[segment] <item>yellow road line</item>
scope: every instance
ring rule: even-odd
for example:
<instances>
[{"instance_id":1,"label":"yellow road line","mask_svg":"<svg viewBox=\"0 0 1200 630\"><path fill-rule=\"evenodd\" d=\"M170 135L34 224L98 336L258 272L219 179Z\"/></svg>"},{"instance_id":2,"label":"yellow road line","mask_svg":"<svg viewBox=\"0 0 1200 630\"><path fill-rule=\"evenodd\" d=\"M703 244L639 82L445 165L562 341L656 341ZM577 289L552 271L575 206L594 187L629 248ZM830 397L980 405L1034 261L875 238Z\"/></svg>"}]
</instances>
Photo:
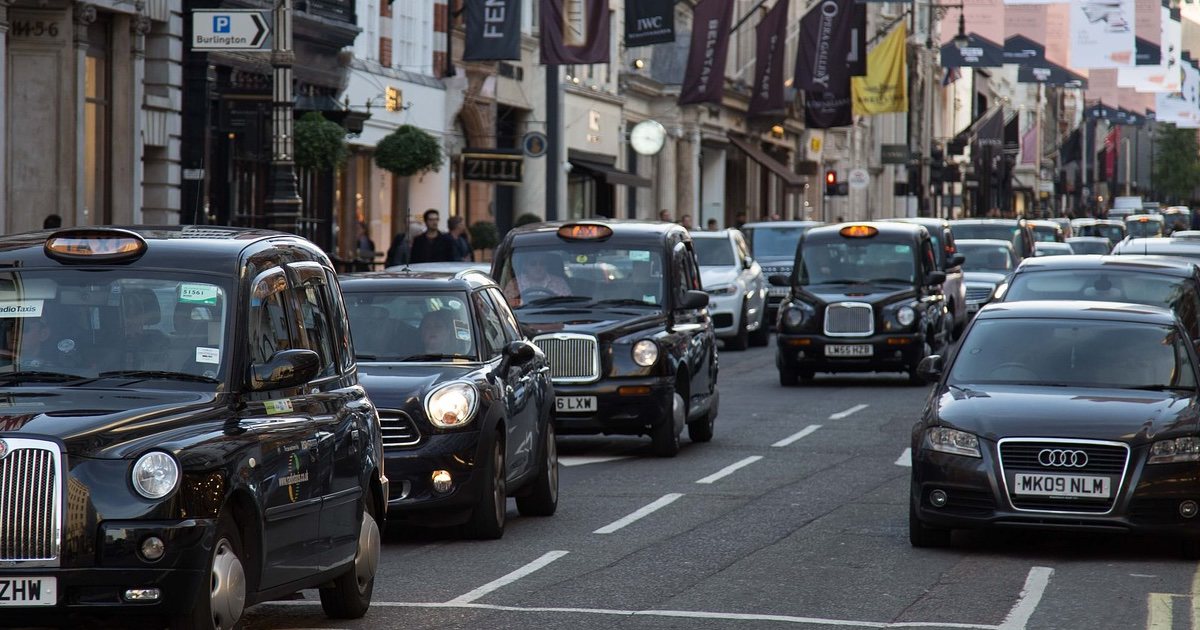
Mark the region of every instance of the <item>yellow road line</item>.
<instances>
[{"instance_id":1,"label":"yellow road line","mask_svg":"<svg viewBox=\"0 0 1200 630\"><path fill-rule=\"evenodd\" d=\"M1148 603L1147 630L1172 630L1173 626L1173 613L1172 608L1174 595L1161 593L1148 593Z\"/></svg>"}]
</instances>

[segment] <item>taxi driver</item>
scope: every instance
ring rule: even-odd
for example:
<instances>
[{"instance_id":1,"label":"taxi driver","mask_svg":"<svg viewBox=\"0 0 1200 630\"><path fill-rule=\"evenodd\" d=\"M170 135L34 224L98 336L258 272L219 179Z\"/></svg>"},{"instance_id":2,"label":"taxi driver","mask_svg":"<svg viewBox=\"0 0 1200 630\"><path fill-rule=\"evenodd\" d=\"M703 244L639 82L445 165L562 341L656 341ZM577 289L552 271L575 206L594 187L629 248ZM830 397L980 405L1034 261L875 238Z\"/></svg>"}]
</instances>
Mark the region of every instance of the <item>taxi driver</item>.
<instances>
[{"instance_id":1,"label":"taxi driver","mask_svg":"<svg viewBox=\"0 0 1200 630\"><path fill-rule=\"evenodd\" d=\"M552 255L532 253L521 257L516 262L517 271L514 277L509 280L504 289L504 294L511 306L517 306L524 302L554 296L571 296L571 290L563 277L551 272L551 266L557 259Z\"/></svg>"}]
</instances>

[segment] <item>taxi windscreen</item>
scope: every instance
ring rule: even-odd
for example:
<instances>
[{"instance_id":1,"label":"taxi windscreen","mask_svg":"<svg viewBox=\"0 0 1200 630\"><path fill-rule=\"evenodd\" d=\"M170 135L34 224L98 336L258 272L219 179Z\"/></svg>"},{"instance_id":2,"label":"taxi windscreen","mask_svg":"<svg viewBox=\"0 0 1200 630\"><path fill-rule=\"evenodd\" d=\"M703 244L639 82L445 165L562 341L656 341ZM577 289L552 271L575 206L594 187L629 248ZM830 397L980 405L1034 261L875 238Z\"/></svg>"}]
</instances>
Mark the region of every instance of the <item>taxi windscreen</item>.
<instances>
[{"instance_id":1,"label":"taxi windscreen","mask_svg":"<svg viewBox=\"0 0 1200 630\"><path fill-rule=\"evenodd\" d=\"M1162 228L1162 222L1154 219L1143 221L1130 221L1126 223L1128 235L1135 238L1160 236Z\"/></svg>"},{"instance_id":2,"label":"taxi windscreen","mask_svg":"<svg viewBox=\"0 0 1200 630\"><path fill-rule=\"evenodd\" d=\"M55 373L62 382L83 378L128 377L170 381L219 382L225 370L228 290L224 280L167 273L74 269L0 273L0 376L32 372Z\"/></svg>"},{"instance_id":3,"label":"taxi windscreen","mask_svg":"<svg viewBox=\"0 0 1200 630\"><path fill-rule=\"evenodd\" d=\"M363 361L409 362L473 360L477 357L469 307L464 292L348 292L344 293L356 357Z\"/></svg>"},{"instance_id":4,"label":"taxi windscreen","mask_svg":"<svg viewBox=\"0 0 1200 630\"><path fill-rule=\"evenodd\" d=\"M804 227L758 227L752 228L744 227L742 229L754 258L786 258L790 259L794 257L798 242L808 228Z\"/></svg>"},{"instance_id":5,"label":"taxi windscreen","mask_svg":"<svg viewBox=\"0 0 1200 630\"><path fill-rule=\"evenodd\" d=\"M913 247L910 243L899 243L873 239L866 240L844 239L828 242L810 240L803 245L798 272L800 285L814 285L844 283L857 284L877 282L913 283L916 271L916 260Z\"/></svg>"},{"instance_id":6,"label":"taxi windscreen","mask_svg":"<svg viewBox=\"0 0 1200 630\"><path fill-rule=\"evenodd\" d=\"M608 243L577 241L568 244L542 247L534 246L513 249L511 255L503 261L497 279L510 306L514 308L547 305L560 305L616 304L630 306L660 306L664 303L665 265L662 252L645 247L625 247Z\"/></svg>"}]
</instances>

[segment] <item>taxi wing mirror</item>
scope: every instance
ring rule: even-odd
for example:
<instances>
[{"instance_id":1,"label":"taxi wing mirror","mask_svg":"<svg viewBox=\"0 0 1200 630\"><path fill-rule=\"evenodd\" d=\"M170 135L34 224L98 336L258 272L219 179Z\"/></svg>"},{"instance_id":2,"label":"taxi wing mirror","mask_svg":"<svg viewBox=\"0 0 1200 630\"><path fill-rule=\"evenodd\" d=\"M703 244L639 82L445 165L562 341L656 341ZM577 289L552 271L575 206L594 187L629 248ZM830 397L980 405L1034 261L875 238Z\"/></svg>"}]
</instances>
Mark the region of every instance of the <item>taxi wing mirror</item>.
<instances>
[{"instance_id":1,"label":"taxi wing mirror","mask_svg":"<svg viewBox=\"0 0 1200 630\"><path fill-rule=\"evenodd\" d=\"M790 279L787 275L781 274L773 274L768 277L768 283L773 286L785 287L790 286Z\"/></svg>"},{"instance_id":2,"label":"taxi wing mirror","mask_svg":"<svg viewBox=\"0 0 1200 630\"><path fill-rule=\"evenodd\" d=\"M934 285L939 285L944 283L946 279L946 273L941 271L933 271L928 274L926 280L926 284L931 286Z\"/></svg>"},{"instance_id":3,"label":"taxi wing mirror","mask_svg":"<svg viewBox=\"0 0 1200 630\"><path fill-rule=\"evenodd\" d=\"M303 349L277 351L267 362L254 364L250 367L250 386L253 391L260 391L298 386L311 380L320 370L320 359L316 352Z\"/></svg>"},{"instance_id":4,"label":"taxi wing mirror","mask_svg":"<svg viewBox=\"0 0 1200 630\"><path fill-rule=\"evenodd\" d=\"M966 256L960 253L956 253L951 255L948 261L949 267L958 267L965 263Z\"/></svg>"},{"instance_id":5,"label":"taxi wing mirror","mask_svg":"<svg viewBox=\"0 0 1200 630\"><path fill-rule=\"evenodd\" d=\"M940 355L931 355L922 359L918 365L917 370L918 377L928 383L936 382L941 376L943 369L943 357Z\"/></svg>"},{"instance_id":6,"label":"taxi wing mirror","mask_svg":"<svg viewBox=\"0 0 1200 630\"><path fill-rule=\"evenodd\" d=\"M504 368L515 365L521 365L533 359L536 355L536 351L535 347L532 343L522 340L516 340L511 342L505 347L503 355L503 360L505 364Z\"/></svg>"},{"instance_id":7,"label":"taxi wing mirror","mask_svg":"<svg viewBox=\"0 0 1200 630\"><path fill-rule=\"evenodd\" d=\"M687 290L677 306L682 310L699 309L708 306L709 302L709 295L703 291L691 290Z\"/></svg>"}]
</instances>

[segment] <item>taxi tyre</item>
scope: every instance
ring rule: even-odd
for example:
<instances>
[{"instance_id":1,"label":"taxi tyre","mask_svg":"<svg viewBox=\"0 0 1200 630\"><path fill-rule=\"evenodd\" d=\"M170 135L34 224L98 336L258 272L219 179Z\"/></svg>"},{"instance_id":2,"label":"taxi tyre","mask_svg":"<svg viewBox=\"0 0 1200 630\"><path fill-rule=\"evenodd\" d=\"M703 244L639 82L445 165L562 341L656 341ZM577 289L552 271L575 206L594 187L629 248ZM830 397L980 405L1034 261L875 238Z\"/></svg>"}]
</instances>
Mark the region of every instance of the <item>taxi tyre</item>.
<instances>
[{"instance_id":1,"label":"taxi tyre","mask_svg":"<svg viewBox=\"0 0 1200 630\"><path fill-rule=\"evenodd\" d=\"M170 630L225 630L239 627L245 608L247 586L244 565L241 538L235 522L226 509L218 519L212 549L208 555L208 567L209 579L201 581L194 598L195 602L191 610L181 613L170 620Z\"/></svg>"},{"instance_id":2,"label":"taxi tyre","mask_svg":"<svg viewBox=\"0 0 1200 630\"><path fill-rule=\"evenodd\" d=\"M537 477L531 482L528 494L516 497L516 503L519 513L524 516L550 516L555 513L559 495L558 461L555 432L553 422L548 422L545 427L541 452L542 456Z\"/></svg>"},{"instance_id":3,"label":"taxi tyre","mask_svg":"<svg viewBox=\"0 0 1200 630\"><path fill-rule=\"evenodd\" d=\"M673 457L677 455L680 449L680 436L681 430L679 418L686 420L688 412L688 404L686 399L677 389L672 392L672 412L671 416L654 428L652 436L653 451L657 457Z\"/></svg>"},{"instance_id":4,"label":"taxi tyre","mask_svg":"<svg viewBox=\"0 0 1200 630\"><path fill-rule=\"evenodd\" d=\"M737 331L734 336L726 339L724 343L725 349L738 351L745 350L749 344L749 332L747 328L747 316L748 304L743 300Z\"/></svg>"},{"instance_id":5,"label":"taxi tyre","mask_svg":"<svg viewBox=\"0 0 1200 630\"><path fill-rule=\"evenodd\" d=\"M799 375L798 371L792 368L783 367L779 367L779 377L780 385L784 387L792 387L799 384Z\"/></svg>"},{"instance_id":6,"label":"taxi tyre","mask_svg":"<svg viewBox=\"0 0 1200 630\"><path fill-rule=\"evenodd\" d=\"M950 546L952 530L927 526L920 521L914 504L915 498L910 496L909 507L909 537L910 545L915 548L934 548Z\"/></svg>"},{"instance_id":7,"label":"taxi tyre","mask_svg":"<svg viewBox=\"0 0 1200 630\"><path fill-rule=\"evenodd\" d=\"M699 420L694 421L687 423L689 439L694 443L702 443L709 442L713 439L715 420L717 416L719 408L719 394L714 392L709 408L704 418Z\"/></svg>"},{"instance_id":8,"label":"taxi tyre","mask_svg":"<svg viewBox=\"0 0 1200 630\"><path fill-rule=\"evenodd\" d=\"M504 445L502 432L498 429L492 441L491 453L482 469L483 482L480 495L465 528L467 535L472 538L494 540L503 537L507 507L507 487L504 460Z\"/></svg>"},{"instance_id":9,"label":"taxi tyre","mask_svg":"<svg viewBox=\"0 0 1200 630\"><path fill-rule=\"evenodd\" d=\"M381 546L381 533L375 517L375 509L372 494L368 492L363 495L363 509L357 550L353 562L342 575L334 579L331 585L320 588L319 593L322 607L327 617L335 619L355 619L363 617L369 609L372 600L375 578L380 560Z\"/></svg>"},{"instance_id":10,"label":"taxi tyre","mask_svg":"<svg viewBox=\"0 0 1200 630\"><path fill-rule=\"evenodd\" d=\"M749 345L752 347L765 347L769 345L769 337L770 331L766 313L765 302L761 311L759 328L749 334Z\"/></svg>"}]
</instances>

